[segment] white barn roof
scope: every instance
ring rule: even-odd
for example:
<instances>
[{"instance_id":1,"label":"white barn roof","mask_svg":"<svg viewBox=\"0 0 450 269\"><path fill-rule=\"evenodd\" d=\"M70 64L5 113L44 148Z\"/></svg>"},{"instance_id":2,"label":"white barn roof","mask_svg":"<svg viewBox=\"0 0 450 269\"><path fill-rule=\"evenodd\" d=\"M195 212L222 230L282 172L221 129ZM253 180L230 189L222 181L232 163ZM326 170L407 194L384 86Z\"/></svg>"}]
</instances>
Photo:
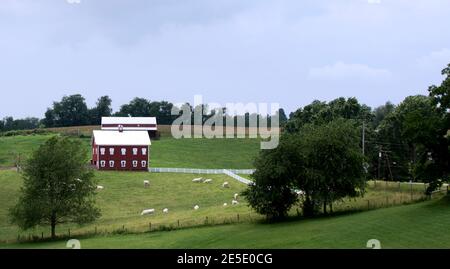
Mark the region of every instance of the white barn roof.
<instances>
[{"instance_id":1,"label":"white barn roof","mask_svg":"<svg viewBox=\"0 0 450 269\"><path fill-rule=\"evenodd\" d=\"M124 132L114 131L109 131L93 130L93 138L96 145L103 146L147 146L151 145L151 142L148 133L144 131L128 131Z\"/></svg>"},{"instance_id":2,"label":"white barn roof","mask_svg":"<svg viewBox=\"0 0 450 269\"><path fill-rule=\"evenodd\" d=\"M157 131L157 121L156 117L102 117L102 130L118 130L120 124L122 126L124 131L137 131L141 130L152 131Z\"/></svg>"}]
</instances>

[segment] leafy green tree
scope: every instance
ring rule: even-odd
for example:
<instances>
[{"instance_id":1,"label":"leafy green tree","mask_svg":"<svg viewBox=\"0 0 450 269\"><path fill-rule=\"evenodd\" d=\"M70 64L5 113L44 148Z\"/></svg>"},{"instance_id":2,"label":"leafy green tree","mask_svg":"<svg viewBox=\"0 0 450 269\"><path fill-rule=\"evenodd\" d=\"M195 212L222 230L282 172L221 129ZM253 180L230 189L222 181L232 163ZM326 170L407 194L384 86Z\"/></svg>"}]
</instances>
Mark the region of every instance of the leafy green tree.
<instances>
[{"instance_id":1,"label":"leafy green tree","mask_svg":"<svg viewBox=\"0 0 450 269\"><path fill-rule=\"evenodd\" d=\"M434 86L429 87L429 91L430 95L433 99L433 101L443 113L446 113L446 117L449 118L450 116L449 114L450 110L450 64L448 64L448 66L442 70L441 74L445 77L444 81L438 86L432 85Z\"/></svg>"},{"instance_id":2,"label":"leafy green tree","mask_svg":"<svg viewBox=\"0 0 450 269\"><path fill-rule=\"evenodd\" d=\"M359 142L359 130L354 128L354 123L348 120L338 119L323 125L306 125L300 131L299 138L302 142L302 146L304 161L306 163L304 176L298 178L296 184L297 187L305 192L306 198L306 202L304 205L304 212L308 214L313 214L316 210L314 207L321 203L325 214L327 213L327 205L332 212L333 202L341 200L347 197L357 197L364 194L366 182L363 166L364 160Z\"/></svg>"},{"instance_id":3,"label":"leafy green tree","mask_svg":"<svg viewBox=\"0 0 450 269\"><path fill-rule=\"evenodd\" d=\"M36 150L26 162L23 171L24 184L17 205L10 209L11 221L23 229L29 229L39 225L50 225L52 238L56 238L56 225L71 222L82 224L91 222L100 216L100 211L95 206L95 197L96 183L91 169L86 165L88 152L78 141L65 137L54 136Z\"/></svg>"},{"instance_id":4,"label":"leafy green tree","mask_svg":"<svg viewBox=\"0 0 450 269\"><path fill-rule=\"evenodd\" d=\"M268 219L279 219L285 217L292 206L297 202L298 198L293 191L294 187L294 181L304 171L303 166L304 159L301 155L299 140L294 139L294 135L286 134L281 137L279 146L272 150L265 150L261 151L255 162L256 171L253 175L255 184L250 185L243 193L252 208L257 212L261 214L266 215Z\"/></svg>"},{"instance_id":5,"label":"leafy green tree","mask_svg":"<svg viewBox=\"0 0 450 269\"><path fill-rule=\"evenodd\" d=\"M318 125L327 123L339 118L348 119L353 119L368 123L372 121L373 115L371 112L371 108L365 105L360 104L356 98L350 98L346 99L342 97L328 103L319 101L315 101L303 108L301 108L292 114L286 126L286 130L289 132L298 132L301 127L306 124L314 124Z\"/></svg>"},{"instance_id":6,"label":"leafy green tree","mask_svg":"<svg viewBox=\"0 0 450 269\"><path fill-rule=\"evenodd\" d=\"M101 118L103 117L107 117L111 116L112 112L112 108L111 107L112 101L110 97L108 96L103 96L98 99L95 107L89 110L90 118L90 124L95 125L100 125L101 123Z\"/></svg>"},{"instance_id":7,"label":"leafy green tree","mask_svg":"<svg viewBox=\"0 0 450 269\"><path fill-rule=\"evenodd\" d=\"M383 144L384 150L387 150L391 156L396 159L398 170L402 170L402 174L409 178L426 182L433 182L440 179L444 179L448 177L449 156L448 147L448 141L445 137L446 130L445 123L445 116L442 110L435 105L432 98L426 96L419 95L408 97L388 116L384 119L379 128L379 139Z\"/></svg>"},{"instance_id":8,"label":"leafy green tree","mask_svg":"<svg viewBox=\"0 0 450 269\"><path fill-rule=\"evenodd\" d=\"M84 97L79 94L74 94L76 95L64 96L60 102L53 102L53 108L49 108L45 114L45 118L44 122L47 127L55 127L76 126L80 126L89 124L89 113Z\"/></svg>"},{"instance_id":9,"label":"leafy green tree","mask_svg":"<svg viewBox=\"0 0 450 269\"><path fill-rule=\"evenodd\" d=\"M15 119L12 117L6 117L2 120L0 120L0 133L1 131L22 130L31 129L35 129L39 127L39 119L33 117L29 117L22 119Z\"/></svg>"},{"instance_id":10,"label":"leafy green tree","mask_svg":"<svg viewBox=\"0 0 450 269\"><path fill-rule=\"evenodd\" d=\"M136 97L128 104L122 105L120 109L116 114L116 116L123 116L128 117L126 116L139 117L147 117L151 116L150 103L147 99L143 98L140 98Z\"/></svg>"},{"instance_id":11,"label":"leafy green tree","mask_svg":"<svg viewBox=\"0 0 450 269\"><path fill-rule=\"evenodd\" d=\"M255 184L249 187L243 194L249 202L250 206L258 212L274 219L285 217L288 211L299 199L293 190L300 190L304 192L304 200L301 201L304 215L309 216L316 214L322 204L326 214L329 206L331 211L333 202L349 197L356 197L364 194L365 186L365 181L363 165L364 159L359 143L358 130L354 128L354 122L342 119L338 119L329 123L321 125L308 124L301 127L298 133L282 133L279 146L275 149L262 151L255 163L256 171L253 176Z\"/></svg>"},{"instance_id":12,"label":"leafy green tree","mask_svg":"<svg viewBox=\"0 0 450 269\"><path fill-rule=\"evenodd\" d=\"M390 102L389 101L384 105L380 106L376 108L375 108L373 112L374 116L372 123L372 125L373 129L377 129L378 127L385 118L389 115L395 111L396 106Z\"/></svg>"}]
</instances>

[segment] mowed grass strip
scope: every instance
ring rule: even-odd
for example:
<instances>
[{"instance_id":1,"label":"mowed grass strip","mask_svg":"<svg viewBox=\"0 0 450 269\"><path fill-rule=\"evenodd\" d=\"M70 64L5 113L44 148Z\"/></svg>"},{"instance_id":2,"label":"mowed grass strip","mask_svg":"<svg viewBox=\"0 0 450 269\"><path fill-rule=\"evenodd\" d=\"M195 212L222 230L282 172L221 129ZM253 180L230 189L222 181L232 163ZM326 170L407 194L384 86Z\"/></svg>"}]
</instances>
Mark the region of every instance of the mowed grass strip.
<instances>
[{"instance_id":1,"label":"mowed grass strip","mask_svg":"<svg viewBox=\"0 0 450 269\"><path fill-rule=\"evenodd\" d=\"M160 232L141 234L107 236L83 239L81 241L82 248L105 248L120 249L124 248L139 249L144 248L163 249L167 248L186 249L233 248L231 249L252 248L260 249L273 248L285 249L290 248L307 248L322 249L326 248L349 249L364 249L368 240L377 239L381 241L382 248L399 248L403 249L420 248L450 248L450 234L448 230L450 223L450 202L448 198L421 203L332 217L287 222L275 224L239 224ZM14 248L65 248L65 242L60 241L46 243L3 245L3 247Z\"/></svg>"}]
</instances>

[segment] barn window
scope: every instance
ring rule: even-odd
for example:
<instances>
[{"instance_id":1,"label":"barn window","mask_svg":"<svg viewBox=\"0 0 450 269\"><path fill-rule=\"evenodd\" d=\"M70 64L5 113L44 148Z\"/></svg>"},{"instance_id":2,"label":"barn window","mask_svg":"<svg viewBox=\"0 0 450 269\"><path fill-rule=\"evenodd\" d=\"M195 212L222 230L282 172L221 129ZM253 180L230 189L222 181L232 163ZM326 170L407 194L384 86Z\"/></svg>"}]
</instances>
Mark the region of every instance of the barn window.
<instances>
[{"instance_id":1,"label":"barn window","mask_svg":"<svg viewBox=\"0 0 450 269\"><path fill-rule=\"evenodd\" d=\"M112 168L114 167L114 161L109 161L109 165L111 169Z\"/></svg>"},{"instance_id":2,"label":"barn window","mask_svg":"<svg viewBox=\"0 0 450 269\"><path fill-rule=\"evenodd\" d=\"M146 167L147 166L147 162L146 161L142 161L141 163L142 167Z\"/></svg>"},{"instance_id":3,"label":"barn window","mask_svg":"<svg viewBox=\"0 0 450 269\"><path fill-rule=\"evenodd\" d=\"M138 162L139 161L135 160L133 162L133 166L135 169L138 165Z\"/></svg>"},{"instance_id":4,"label":"barn window","mask_svg":"<svg viewBox=\"0 0 450 269\"><path fill-rule=\"evenodd\" d=\"M137 148L133 148L133 155L137 155L138 153L138 149Z\"/></svg>"},{"instance_id":5,"label":"barn window","mask_svg":"<svg viewBox=\"0 0 450 269\"><path fill-rule=\"evenodd\" d=\"M105 148L100 148L100 151L101 155L105 155Z\"/></svg>"},{"instance_id":6,"label":"barn window","mask_svg":"<svg viewBox=\"0 0 450 269\"><path fill-rule=\"evenodd\" d=\"M100 162L101 167L105 167L106 163L107 162L103 160L101 161Z\"/></svg>"},{"instance_id":7,"label":"barn window","mask_svg":"<svg viewBox=\"0 0 450 269\"><path fill-rule=\"evenodd\" d=\"M142 148L142 155L147 155L147 148Z\"/></svg>"},{"instance_id":8,"label":"barn window","mask_svg":"<svg viewBox=\"0 0 450 269\"><path fill-rule=\"evenodd\" d=\"M110 155L114 155L114 148L111 148L109 149Z\"/></svg>"},{"instance_id":9,"label":"barn window","mask_svg":"<svg viewBox=\"0 0 450 269\"><path fill-rule=\"evenodd\" d=\"M124 168L126 167L126 161L121 161L121 167Z\"/></svg>"},{"instance_id":10,"label":"barn window","mask_svg":"<svg viewBox=\"0 0 450 269\"><path fill-rule=\"evenodd\" d=\"M124 155L126 155L126 148L122 148L121 150L121 154Z\"/></svg>"}]
</instances>

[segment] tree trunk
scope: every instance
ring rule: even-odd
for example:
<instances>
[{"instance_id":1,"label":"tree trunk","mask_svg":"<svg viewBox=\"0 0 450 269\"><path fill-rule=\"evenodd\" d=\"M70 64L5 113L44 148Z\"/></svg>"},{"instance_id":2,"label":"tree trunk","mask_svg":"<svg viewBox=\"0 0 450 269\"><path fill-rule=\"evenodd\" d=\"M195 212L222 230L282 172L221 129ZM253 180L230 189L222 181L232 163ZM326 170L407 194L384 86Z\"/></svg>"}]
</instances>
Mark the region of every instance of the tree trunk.
<instances>
[{"instance_id":1,"label":"tree trunk","mask_svg":"<svg viewBox=\"0 0 450 269\"><path fill-rule=\"evenodd\" d=\"M327 203L325 200L323 203L323 210L325 215L327 215Z\"/></svg>"},{"instance_id":2,"label":"tree trunk","mask_svg":"<svg viewBox=\"0 0 450 269\"><path fill-rule=\"evenodd\" d=\"M51 238L54 239L56 238L56 213L52 213L51 220Z\"/></svg>"},{"instance_id":3,"label":"tree trunk","mask_svg":"<svg viewBox=\"0 0 450 269\"><path fill-rule=\"evenodd\" d=\"M333 204L331 201L330 206L330 212L332 215L333 211Z\"/></svg>"}]
</instances>

